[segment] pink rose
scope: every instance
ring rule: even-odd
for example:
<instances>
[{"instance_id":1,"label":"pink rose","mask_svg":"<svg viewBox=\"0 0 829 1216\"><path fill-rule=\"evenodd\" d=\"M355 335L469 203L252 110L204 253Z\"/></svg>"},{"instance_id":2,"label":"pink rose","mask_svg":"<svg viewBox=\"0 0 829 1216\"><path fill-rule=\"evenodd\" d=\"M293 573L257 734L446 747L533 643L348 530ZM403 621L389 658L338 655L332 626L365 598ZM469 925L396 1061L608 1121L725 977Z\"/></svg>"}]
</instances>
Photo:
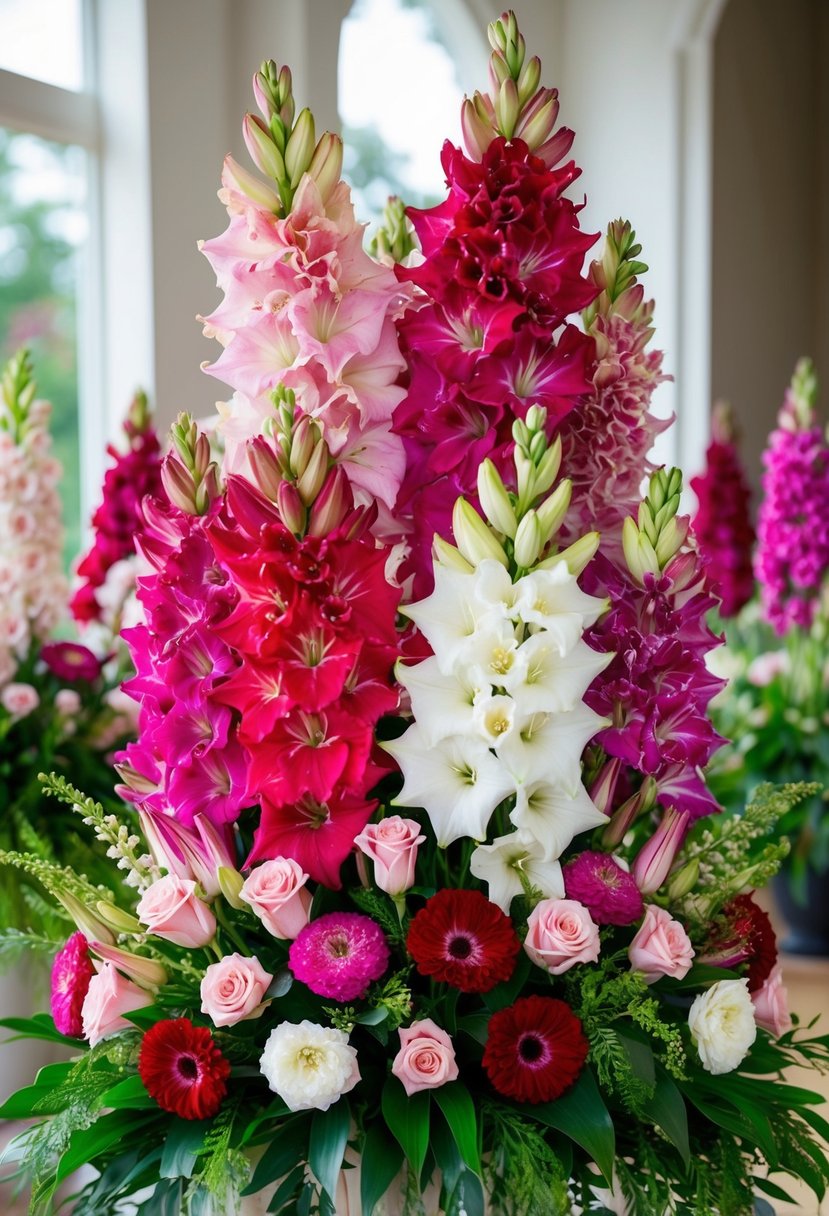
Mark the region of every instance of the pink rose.
<instances>
[{"instance_id":1,"label":"pink rose","mask_svg":"<svg viewBox=\"0 0 829 1216\"><path fill-rule=\"evenodd\" d=\"M418 822L395 815L386 818L375 824L369 824L355 839L355 843L374 863L374 878L377 886L392 896L399 896L413 885L418 847L425 839Z\"/></svg>"},{"instance_id":2,"label":"pink rose","mask_svg":"<svg viewBox=\"0 0 829 1216\"><path fill-rule=\"evenodd\" d=\"M588 910L578 901L565 899L545 899L535 906L528 919L528 932L524 944L525 951L534 963L554 975L562 974L577 963L594 962L598 959L600 948L599 931Z\"/></svg>"},{"instance_id":3,"label":"pink rose","mask_svg":"<svg viewBox=\"0 0 829 1216\"><path fill-rule=\"evenodd\" d=\"M392 1066L392 1072L401 1081L408 1096L425 1089L436 1088L456 1079L459 1074L452 1041L448 1034L430 1019L423 1019L399 1030L401 1046Z\"/></svg>"},{"instance_id":4,"label":"pink rose","mask_svg":"<svg viewBox=\"0 0 829 1216\"><path fill-rule=\"evenodd\" d=\"M65 717L74 717L80 712L82 703L79 693L76 690L68 688L62 688L55 694L54 703L58 713Z\"/></svg>"},{"instance_id":5,"label":"pink rose","mask_svg":"<svg viewBox=\"0 0 829 1216\"><path fill-rule=\"evenodd\" d=\"M204 946L213 939L216 931L215 917L207 904L196 896L196 882L170 873L159 879L142 894L137 906L137 918L149 928L150 932L185 948L194 948Z\"/></svg>"},{"instance_id":6,"label":"pink rose","mask_svg":"<svg viewBox=\"0 0 829 1216\"><path fill-rule=\"evenodd\" d=\"M239 894L241 899L249 905L265 927L274 937L285 940L294 940L308 923L312 896L305 886L308 876L295 860L281 857L266 861L253 870L245 881Z\"/></svg>"},{"instance_id":7,"label":"pink rose","mask_svg":"<svg viewBox=\"0 0 829 1216\"><path fill-rule=\"evenodd\" d=\"M643 922L629 948L629 957L632 969L642 973L649 985L664 976L681 979L689 972L695 953L684 927L664 909L655 905L647 905Z\"/></svg>"},{"instance_id":8,"label":"pink rose","mask_svg":"<svg viewBox=\"0 0 829 1216\"><path fill-rule=\"evenodd\" d=\"M759 990L750 995L754 1006L755 1022L761 1028L778 1037L792 1028L792 1022L788 1009L787 991L783 983L780 964L776 964Z\"/></svg>"},{"instance_id":9,"label":"pink rose","mask_svg":"<svg viewBox=\"0 0 829 1216\"><path fill-rule=\"evenodd\" d=\"M102 1039L118 1031L129 1028L131 1024L124 1018L123 1014L152 1005L152 997L148 992L123 976L111 962L102 962L98 972L90 981L81 1012L83 1035L93 1047Z\"/></svg>"},{"instance_id":10,"label":"pink rose","mask_svg":"<svg viewBox=\"0 0 829 1216\"><path fill-rule=\"evenodd\" d=\"M39 696L34 687L27 683L9 683L0 694L0 703L14 719L21 719L29 715L40 703Z\"/></svg>"},{"instance_id":11,"label":"pink rose","mask_svg":"<svg viewBox=\"0 0 829 1216\"><path fill-rule=\"evenodd\" d=\"M235 952L207 967L200 988L202 1002L201 1011L207 1014L217 1027L235 1024L240 1021L259 1017L270 1002L262 999L274 977L264 970L256 957L247 957Z\"/></svg>"}]
</instances>

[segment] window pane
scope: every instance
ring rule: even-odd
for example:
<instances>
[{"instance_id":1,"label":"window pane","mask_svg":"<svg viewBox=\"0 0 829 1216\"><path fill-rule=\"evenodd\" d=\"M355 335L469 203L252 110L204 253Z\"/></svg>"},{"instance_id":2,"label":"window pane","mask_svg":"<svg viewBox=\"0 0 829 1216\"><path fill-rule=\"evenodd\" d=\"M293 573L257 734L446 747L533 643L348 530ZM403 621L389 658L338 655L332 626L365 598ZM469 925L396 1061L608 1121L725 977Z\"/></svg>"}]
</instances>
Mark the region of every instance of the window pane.
<instances>
[{"instance_id":1,"label":"window pane","mask_svg":"<svg viewBox=\"0 0 829 1216\"><path fill-rule=\"evenodd\" d=\"M79 439L76 337L78 250L86 235L84 156L80 149L53 144L27 134L12 133L0 128L0 358L4 361L22 345L32 350L39 396L50 400L53 406L52 427L54 451L64 468L62 491L68 562L78 550L80 533Z\"/></svg>"},{"instance_id":2,"label":"window pane","mask_svg":"<svg viewBox=\"0 0 829 1216\"><path fill-rule=\"evenodd\" d=\"M447 136L457 143L460 138L460 107L464 93L457 77L454 59L441 40L442 33L430 4L418 0L357 0L342 27L339 67L339 107L345 142L345 175L354 188L357 216L363 220L380 215L389 194L399 194L408 205L431 205L445 196L444 176L440 163L440 149Z\"/></svg>"},{"instance_id":3,"label":"window pane","mask_svg":"<svg viewBox=\"0 0 829 1216\"><path fill-rule=\"evenodd\" d=\"M73 90L81 90L83 81L81 0L0 0L0 68Z\"/></svg>"}]
</instances>

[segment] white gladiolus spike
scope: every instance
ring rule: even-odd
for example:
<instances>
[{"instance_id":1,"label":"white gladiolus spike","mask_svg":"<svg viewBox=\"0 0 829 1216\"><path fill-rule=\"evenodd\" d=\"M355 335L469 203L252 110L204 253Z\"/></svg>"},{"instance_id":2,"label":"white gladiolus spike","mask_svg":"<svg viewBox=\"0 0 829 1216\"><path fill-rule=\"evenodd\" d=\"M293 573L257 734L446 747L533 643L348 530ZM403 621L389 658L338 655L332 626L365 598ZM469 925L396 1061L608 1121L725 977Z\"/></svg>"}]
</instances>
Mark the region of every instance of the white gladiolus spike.
<instances>
[{"instance_id":1,"label":"white gladiolus spike","mask_svg":"<svg viewBox=\"0 0 829 1216\"><path fill-rule=\"evenodd\" d=\"M513 667L516 674L525 673L521 682L513 678L506 687L520 706L521 713L527 715L540 712L566 712L574 709L598 673L603 671L614 655L598 653L579 640L572 649L562 656L557 645L552 644L546 631L540 631L527 639L517 651Z\"/></svg>"},{"instance_id":2,"label":"white gladiolus spike","mask_svg":"<svg viewBox=\"0 0 829 1216\"><path fill-rule=\"evenodd\" d=\"M483 682L476 682L472 673L459 666L457 674L443 674L435 657L432 656L411 667L398 663L395 670L397 680L409 693L413 715L425 740L429 746L451 735L475 732L473 708L476 694L483 688Z\"/></svg>"},{"instance_id":3,"label":"white gladiolus spike","mask_svg":"<svg viewBox=\"0 0 829 1216\"><path fill-rule=\"evenodd\" d=\"M545 781L562 789L571 797L576 797L581 783L581 769L580 758L586 744L610 722L580 703L571 712L554 714L535 714L507 739L501 749L500 755L519 787Z\"/></svg>"},{"instance_id":4,"label":"white gladiolus spike","mask_svg":"<svg viewBox=\"0 0 829 1216\"><path fill-rule=\"evenodd\" d=\"M550 569L537 569L526 575L516 585L518 595L516 607L521 620L548 630L560 643L562 655L573 647L585 628L593 624L605 609L605 601L587 594L581 590L566 563L561 561Z\"/></svg>"}]
</instances>

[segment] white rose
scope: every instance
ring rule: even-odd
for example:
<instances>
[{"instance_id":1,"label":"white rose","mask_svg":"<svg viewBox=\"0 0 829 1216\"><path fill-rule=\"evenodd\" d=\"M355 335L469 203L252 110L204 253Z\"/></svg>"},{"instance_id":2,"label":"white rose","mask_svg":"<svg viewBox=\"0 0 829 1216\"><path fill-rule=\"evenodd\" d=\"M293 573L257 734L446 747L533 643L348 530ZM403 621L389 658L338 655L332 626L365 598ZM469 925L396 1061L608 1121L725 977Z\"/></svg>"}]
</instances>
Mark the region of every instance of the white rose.
<instances>
[{"instance_id":1,"label":"white rose","mask_svg":"<svg viewBox=\"0 0 829 1216\"><path fill-rule=\"evenodd\" d=\"M291 1111L312 1109L327 1110L343 1094L352 1090L360 1079L356 1050L349 1045L347 1033L305 1020L298 1024L282 1023L270 1033L260 1060L260 1069L271 1089L281 1097Z\"/></svg>"},{"instance_id":2,"label":"white rose","mask_svg":"<svg viewBox=\"0 0 829 1216\"><path fill-rule=\"evenodd\" d=\"M696 997L689 1012L689 1028L704 1068L714 1075L724 1074L733 1070L742 1062L756 1038L757 1031L753 1005L748 990L748 980L742 979L717 981L710 989Z\"/></svg>"}]
</instances>

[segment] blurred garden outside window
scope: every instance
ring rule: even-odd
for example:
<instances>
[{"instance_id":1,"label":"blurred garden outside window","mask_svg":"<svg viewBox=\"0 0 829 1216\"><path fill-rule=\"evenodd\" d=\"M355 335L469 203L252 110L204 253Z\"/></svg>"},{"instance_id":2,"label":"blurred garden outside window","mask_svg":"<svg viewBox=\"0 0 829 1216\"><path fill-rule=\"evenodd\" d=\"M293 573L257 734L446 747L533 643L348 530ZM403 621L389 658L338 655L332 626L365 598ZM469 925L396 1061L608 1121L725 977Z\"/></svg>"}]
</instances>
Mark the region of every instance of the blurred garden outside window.
<instances>
[{"instance_id":1,"label":"blurred garden outside window","mask_svg":"<svg viewBox=\"0 0 829 1216\"><path fill-rule=\"evenodd\" d=\"M79 550L81 530L81 402L94 361L95 333L91 317L95 301L94 259L89 240L97 167L98 126L96 101L88 86L90 67L85 52L92 9L86 0L0 0L0 359L5 360L23 345L33 352L39 395L52 402L54 449L65 470L62 484L67 564Z\"/></svg>"}]
</instances>

